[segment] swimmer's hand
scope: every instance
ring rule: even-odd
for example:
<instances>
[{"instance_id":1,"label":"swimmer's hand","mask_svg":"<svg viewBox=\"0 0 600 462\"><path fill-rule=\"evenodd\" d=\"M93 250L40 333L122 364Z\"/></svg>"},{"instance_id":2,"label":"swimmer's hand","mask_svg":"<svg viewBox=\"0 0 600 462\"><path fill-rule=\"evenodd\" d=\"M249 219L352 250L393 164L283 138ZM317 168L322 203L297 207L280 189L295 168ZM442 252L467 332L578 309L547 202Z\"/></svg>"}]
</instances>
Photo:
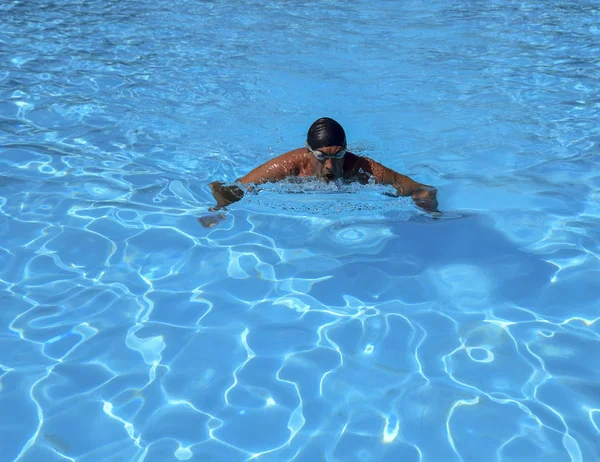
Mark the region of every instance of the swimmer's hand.
<instances>
[{"instance_id":1,"label":"swimmer's hand","mask_svg":"<svg viewBox=\"0 0 600 462\"><path fill-rule=\"evenodd\" d=\"M227 186L217 181L216 181L209 184L213 195L217 202L216 206L211 208L210 211L215 211L225 207L229 205L234 202L239 201L243 197L244 193L242 189L235 185L229 185Z\"/></svg>"},{"instance_id":2,"label":"swimmer's hand","mask_svg":"<svg viewBox=\"0 0 600 462\"><path fill-rule=\"evenodd\" d=\"M437 212L438 210L437 191L435 187L425 185L421 185L414 190L412 194L412 198L416 205L426 211L431 212Z\"/></svg>"}]
</instances>

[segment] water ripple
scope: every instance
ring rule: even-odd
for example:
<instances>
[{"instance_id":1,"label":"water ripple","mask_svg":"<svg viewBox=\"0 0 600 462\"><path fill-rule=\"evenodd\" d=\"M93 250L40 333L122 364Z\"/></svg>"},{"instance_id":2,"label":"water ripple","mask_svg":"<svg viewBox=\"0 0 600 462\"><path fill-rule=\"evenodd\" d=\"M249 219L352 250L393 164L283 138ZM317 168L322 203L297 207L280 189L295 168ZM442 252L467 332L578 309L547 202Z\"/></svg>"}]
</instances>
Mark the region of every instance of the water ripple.
<instances>
[{"instance_id":1,"label":"water ripple","mask_svg":"<svg viewBox=\"0 0 600 462\"><path fill-rule=\"evenodd\" d=\"M597 460L600 425L597 353L600 339L598 155L598 7L593 1L543 3L503 1L476 3L444 2L278 4L251 0L237 3L60 0L56 2L5 2L0 5L0 60L0 305L0 388L2 457L12 460L99 460L346 461ZM231 181L273 155L302 144L307 122L328 114L345 124L352 149L439 188L443 216L435 219L417 210L409 199L389 198L386 187L299 182L268 185L227 210L220 224L205 230L196 221L214 201L206 184L214 180ZM323 42L324 26L314 21L325 9L338 19Z\"/></svg>"}]
</instances>

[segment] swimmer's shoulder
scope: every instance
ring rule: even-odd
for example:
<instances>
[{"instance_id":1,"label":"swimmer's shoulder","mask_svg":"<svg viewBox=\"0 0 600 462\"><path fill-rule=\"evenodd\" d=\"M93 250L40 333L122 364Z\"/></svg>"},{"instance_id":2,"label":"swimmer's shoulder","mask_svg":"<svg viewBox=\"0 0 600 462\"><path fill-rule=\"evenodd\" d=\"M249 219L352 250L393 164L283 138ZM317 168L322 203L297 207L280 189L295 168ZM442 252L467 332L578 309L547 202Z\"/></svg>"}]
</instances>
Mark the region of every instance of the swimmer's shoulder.
<instances>
[{"instance_id":1,"label":"swimmer's shoulder","mask_svg":"<svg viewBox=\"0 0 600 462\"><path fill-rule=\"evenodd\" d=\"M307 162L306 149L299 148L294 150L284 153L267 161L254 169L244 176L235 181L242 183L254 183L258 184L266 182L277 181L287 177L300 175L306 168Z\"/></svg>"},{"instance_id":2,"label":"swimmer's shoulder","mask_svg":"<svg viewBox=\"0 0 600 462\"><path fill-rule=\"evenodd\" d=\"M305 164L308 160L308 154L305 148L299 148L284 153L270 160L269 163L279 165L287 165L288 167L292 167L298 168Z\"/></svg>"},{"instance_id":3,"label":"swimmer's shoulder","mask_svg":"<svg viewBox=\"0 0 600 462\"><path fill-rule=\"evenodd\" d=\"M305 148L298 148L284 153L275 158L276 159L286 160L287 161L292 160L296 161L299 160L303 160L307 158L307 152Z\"/></svg>"},{"instance_id":4,"label":"swimmer's shoulder","mask_svg":"<svg viewBox=\"0 0 600 462\"><path fill-rule=\"evenodd\" d=\"M284 153L272 158L264 163L263 165L295 165L305 162L307 158L307 154L306 149L302 148L298 148Z\"/></svg>"}]
</instances>

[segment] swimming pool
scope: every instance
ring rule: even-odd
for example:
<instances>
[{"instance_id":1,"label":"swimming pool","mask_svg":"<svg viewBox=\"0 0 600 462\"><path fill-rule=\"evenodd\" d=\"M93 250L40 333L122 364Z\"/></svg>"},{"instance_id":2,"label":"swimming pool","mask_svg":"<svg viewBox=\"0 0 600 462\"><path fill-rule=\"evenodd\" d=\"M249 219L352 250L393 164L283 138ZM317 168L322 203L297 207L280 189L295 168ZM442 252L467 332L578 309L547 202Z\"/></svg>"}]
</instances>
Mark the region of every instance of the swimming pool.
<instances>
[{"instance_id":1,"label":"swimming pool","mask_svg":"<svg viewBox=\"0 0 600 462\"><path fill-rule=\"evenodd\" d=\"M445 461L592 461L600 459L599 328L599 159L600 7L593 1L519 2L514 1L234 2L68 0L23 2L10 0L0 5L0 319L0 460L41 461ZM270 187L230 207L223 223L206 230L197 221L213 203L207 182L231 181L272 156L302 145L309 124L320 116L332 116L346 128L350 149L438 188L443 218L433 219L406 200L384 197L385 188L286 184Z\"/></svg>"}]
</instances>

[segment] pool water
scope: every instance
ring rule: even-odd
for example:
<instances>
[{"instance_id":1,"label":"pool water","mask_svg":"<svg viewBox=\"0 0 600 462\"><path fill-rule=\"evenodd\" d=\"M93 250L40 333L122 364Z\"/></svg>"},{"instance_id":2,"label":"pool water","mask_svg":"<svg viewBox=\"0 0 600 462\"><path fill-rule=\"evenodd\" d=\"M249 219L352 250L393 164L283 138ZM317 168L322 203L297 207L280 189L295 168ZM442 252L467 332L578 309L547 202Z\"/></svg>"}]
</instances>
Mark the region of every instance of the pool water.
<instances>
[{"instance_id":1,"label":"pool water","mask_svg":"<svg viewBox=\"0 0 600 462\"><path fill-rule=\"evenodd\" d=\"M593 0L521 1L266 1L6 0L0 7L0 461L263 461L584 462L600 460L600 155L600 5ZM350 149L439 189L441 218L418 210L409 199L387 197L387 187L291 182L268 186L228 208L221 223L206 229L198 221L214 203L207 184L215 180L230 182L271 157L303 145L309 124L325 115L345 126Z\"/></svg>"}]
</instances>

